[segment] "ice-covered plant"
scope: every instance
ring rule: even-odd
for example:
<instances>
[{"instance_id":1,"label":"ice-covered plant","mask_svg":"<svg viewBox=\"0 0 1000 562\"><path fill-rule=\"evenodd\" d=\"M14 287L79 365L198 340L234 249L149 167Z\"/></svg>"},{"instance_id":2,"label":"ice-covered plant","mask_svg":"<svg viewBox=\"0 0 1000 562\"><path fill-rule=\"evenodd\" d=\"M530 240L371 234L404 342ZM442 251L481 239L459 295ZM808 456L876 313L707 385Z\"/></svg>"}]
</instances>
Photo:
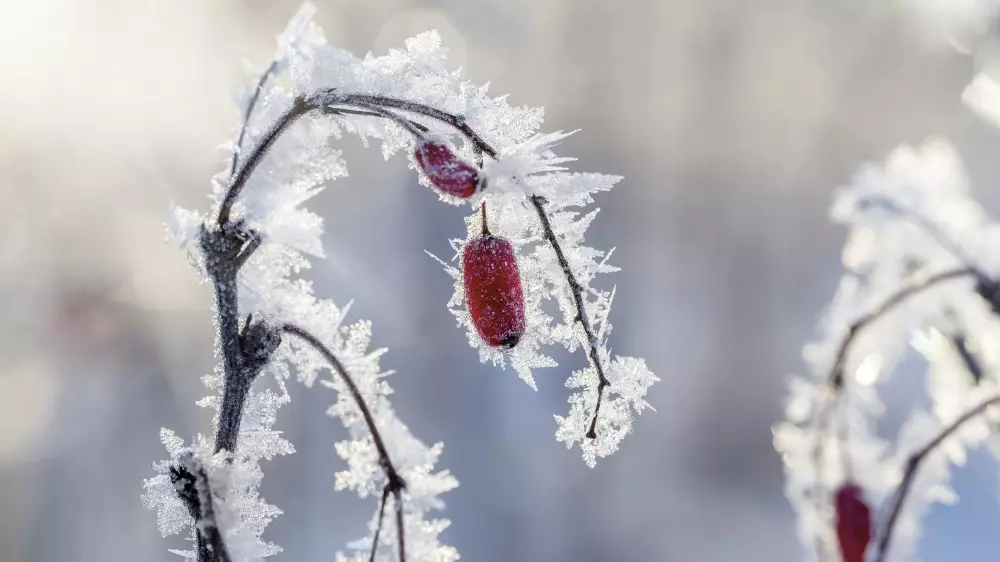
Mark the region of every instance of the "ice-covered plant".
<instances>
[{"instance_id":1,"label":"ice-covered plant","mask_svg":"<svg viewBox=\"0 0 1000 562\"><path fill-rule=\"evenodd\" d=\"M469 244L462 267L444 263L455 282L455 295L449 304L483 361L510 365L534 388L532 369L556 365L542 350L551 343L586 352L588 366L573 373L566 385L574 389L569 415L557 418L557 439L580 446L587 465L614 452L631 428L633 415L649 407L644 394L656 379L642 359L612 356L607 346L612 293L591 286L596 274L614 271L607 253L585 246L583 236L597 209L582 214L596 192L610 189L620 177L568 172L551 148L567 134L539 134L542 109L511 107L503 97L493 98L446 66L445 50L434 32L422 34L384 56L359 58L326 44L307 3L280 37L276 56L240 101L243 119L225 170L213 179L212 208L206 213L174 208L169 230L214 288L218 367L203 379L211 394L199 403L215 411L215 436L198 435L189 444L169 430L160 432L170 458L154 465L158 474L145 482L144 501L156 512L163 535L189 531L194 547L176 553L197 562L259 560L281 550L263 538L264 527L281 512L258 496L262 461L294 450L274 427L277 409L290 401L285 384L292 375L310 387L325 368L333 375L322 383L337 393L329 414L340 419L351 437L335 446L347 467L336 475L336 487L379 499L368 535L337 560L417 560L443 562L459 558L456 550L437 541L449 521L434 516L443 506L439 495L458 486L452 475L435 467L443 445L428 446L413 436L395 415L389 400L392 391L378 362L385 349L370 350L371 330L368 322L345 323L348 310L314 296L311 284L298 276L312 257L322 257L322 219L300 206L330 181L346 175L346 165L332 143L348 133L380 142L385 158L403 150L422 183L436 190L443 202L471 204L466 239L452 241L458 255Z\"/></svg>"},{"instance_id":2,"label":"ice-covered plant","mask_svg":"<svg viewBox=\"0 0 1000 562\"><path fill-rule=\"evenodd\" d=\"M774 428L774 443L785 463L787 493L798 515L800 537L815 559L897 561L913 555L921 518L935 502L953 502L956 498L949 484L951 466L964 464L967 449L986 443L999 460L1000 402L1000 226L972 199L963 167L955 149L945 139L931 138L918 147L902 146L892 153L884 165L867 165L858 172L850 185L836 192L830 216L849 230L842 256L845 271L835 295L822 318L819 338L803 349L811 375L790 379L785 421ZM924 359L926 395L915 401L895 439L878 434L878 422L885 408L879 395L910 347ZM995 122L1000 112L1000 87L986 74L978 75L962 97L975 111ZM995 13L993 3L976 0L964 4L977 13ZM869 506L873 528L865 530Z\"/></svg>"}]
</instances>

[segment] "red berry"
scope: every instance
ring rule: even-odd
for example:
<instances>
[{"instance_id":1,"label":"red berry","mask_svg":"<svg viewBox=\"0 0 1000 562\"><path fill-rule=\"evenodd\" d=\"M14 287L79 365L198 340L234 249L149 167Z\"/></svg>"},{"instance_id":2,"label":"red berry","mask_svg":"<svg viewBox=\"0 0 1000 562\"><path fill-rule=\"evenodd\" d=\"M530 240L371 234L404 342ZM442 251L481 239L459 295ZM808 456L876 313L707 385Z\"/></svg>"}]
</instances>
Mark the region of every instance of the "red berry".
<instances>
[{"instance_id":1,"label":"red berry","mask_svg":"<svg viewBox=\"0 0 1000 562\"><path fill-rule=\"evenodd\" d=\"M466 304L478 333L488 345L495 347L513 348L519 341L525 330L524 302L521 282L512 245L506 238L486 234L467 243L463 255L463 270Z\"/></svg>"},{"instance_id":2,"label":"red berry","mask_svg":"<svg viewBox=\"0 0 1000 562\"><path fill-rule=\"evenodd\" d=\"M870 509L863 500L861 488L852 483L847 483L837 490L834 500L836 515L836 528L837 536L844 562L864 562L864 555L871 539L871 516Z\"/></svg>"},{"instance_id":3,"label":"red berry","mask_svg":"<svg viewBox=\"0 0 1000 562\"><path fill-rule=\"evenodd\" d=\"M414 155L418 164L431 183L442 192L465 199L476 193L479 185L479 172L474 166L458 157L446 144L431 140L423 140L418 143Z\"/></svg>"}]
</instances>

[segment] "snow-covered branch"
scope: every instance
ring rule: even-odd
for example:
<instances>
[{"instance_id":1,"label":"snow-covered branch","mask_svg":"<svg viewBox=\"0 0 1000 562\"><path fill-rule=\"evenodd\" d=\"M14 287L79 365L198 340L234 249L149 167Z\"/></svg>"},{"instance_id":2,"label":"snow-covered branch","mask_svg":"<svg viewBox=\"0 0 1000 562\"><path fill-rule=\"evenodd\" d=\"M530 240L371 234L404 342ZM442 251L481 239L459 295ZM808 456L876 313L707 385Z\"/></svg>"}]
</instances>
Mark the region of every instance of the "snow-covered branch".
<instances>
[{"instance_id":1,"label":"snow-covered branch","mask_svg":"<svg viewBox=\"0 0 1000 562\"><path fill-rule=\"evenodd\" d=\"M420 182L436 190L443 202L471 204L476 211L466 222L470 237L452 244L464 253L461 269L445 264L456 281L456 295L449 305L484 360L511 364L533 388L532 368L556 366L539 348L550 343L587 350L588 367L572 374L566 385L576 389L567 418L557 417L557 438L571 446L578 442L589 465L614 452L632 427L633 415L649 407L644 394L657 379L639 358L613 357L606 346L613 293L590 286L596 274L614 271L607 254L583 245L583 234L597 210L579 217L571 208L589 206L593 192L609 190L620 177L567 172L551 150L566 134L540 134L541 109L510 107L503 97L491 98L445 66L445 53L435 32L422 34L385 56L360 58L326 44L307 4L287 27L274 58L246 93L228 167L213 180L213 207L205 213L174 208L171 233L182 247L187 247L214 288L219 367L203 380L213 393L199 404L215 409L215 442L199 434L189 446L167 429L160 434L171 458L154 466L159 474L145 483L145 504L156 509L164 535L189 530L196 548L178 553L201 562L258 560L281 550L261 537L266 525L279 511L258 498L262 461L294 450L273 426L277 409L290 401L285 385L292 374L309 387L323 368L334 376L323 384L336 392L336 403L327 411L346 426L351 437L335 447L348 466L336 476L336 487L380 498L367 538L353 543L354 552L337 560L398 560L448 562L459 558L456 550L437 541L449 522L430 515L444 506L438 496L458 485L450 473L434 469L443 445L426 446L395 415L387 396L392 392L378 363L385 350L367 350L372 336L369 322L344 325L348 310L314 297L311 285L297 275L310 264L307 256L322 257L322 220L300 205L348 169L331 142L347 133L381 141L384 156L405 150ZM174 484L203 481L211 494L197 506L214 505L213 525L194 505L190 486ZM559 322L542 310L542 300L554 301L564 317ZM383 525L390 500L396 525ZM291 89L275 78L287 72Z\"/></svg>"}]
</instances>

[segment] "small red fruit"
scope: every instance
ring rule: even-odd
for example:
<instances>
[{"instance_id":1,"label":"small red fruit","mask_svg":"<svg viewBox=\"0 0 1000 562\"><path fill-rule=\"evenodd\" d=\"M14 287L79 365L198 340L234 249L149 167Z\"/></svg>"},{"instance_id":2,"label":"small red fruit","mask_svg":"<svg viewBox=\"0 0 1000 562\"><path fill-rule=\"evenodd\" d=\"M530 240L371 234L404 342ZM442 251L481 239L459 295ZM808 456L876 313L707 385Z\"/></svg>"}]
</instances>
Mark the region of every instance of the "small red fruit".
<instances>
[{"instance_id":1,"label":"small red fruit","mask_svg":"<svg viewBox=\"0 0 1000 562\"><path fill-rule=\"evenodd\" d=\"M861 488L849 482L842 486L836 491L834 500L836 515L836 532L843 558L843 562L864 562L864 556L871 539L871 516L870 509L864 501Z\"/></svg>"},{"instance_id":2,"label":"small red fruit","mask_svg":"<svg viewBox=\"0 0 1000 562\"><path fill-rule=\"evenodd\" d=\"M417 145L414 155L418 164L431 183L442 192L465 199L475 194L479 186L479 174L477 169L471 164L461 159L444 143L432 140L420 140Z\"/></svg>"},{"instance_id":3,"label":"small red fruit","mask_svg":"<svg viewBox=\"0 0 1000 562\"><path fill-rule=\"evenodd\" d=\"M520 340L526 328L523 293L515 255L512 245L507 239L487 233L465 244L463 255L463 270L466 304L479 335L489 345L495 347L513 348Z\"/></svg>"}]
</instances>

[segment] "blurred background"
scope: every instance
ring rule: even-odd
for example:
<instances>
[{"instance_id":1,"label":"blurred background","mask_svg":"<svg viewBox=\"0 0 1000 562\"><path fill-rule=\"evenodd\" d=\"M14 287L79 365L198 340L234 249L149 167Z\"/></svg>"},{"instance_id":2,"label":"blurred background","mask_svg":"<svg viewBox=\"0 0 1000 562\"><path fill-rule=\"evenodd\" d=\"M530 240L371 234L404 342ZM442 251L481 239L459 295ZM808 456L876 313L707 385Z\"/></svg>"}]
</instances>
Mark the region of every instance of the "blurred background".
<instances>
[{"instance_id":1,"label":"blurred background","mask_svg":"<svg viewBox=\"0 0 1000 562\"><path fill-rule=\"evenodd\" d=\"M419 438L447 443L442 462L462 483L447 496L448 539L469 561L794 561L803 559L769 427L782 417L785 378L803 370L799 352L836 285L844 232L825 218L829 195L865 161L882 159L897 145L940 133L953 139L964 157L978 198L1000 213L1000 135L962 106L959 95L975 72L975 61L934 38L934 18L920 20L891 0L640 0L614 3L578 0L315 0L328 41L355 51L382 53L419 31L436 27L469 77L520 104L546 106L546 130L583 128L559 150L580 159L574 169L623 174L627 179L603 197L588 241L597 248L617 247L614 351L643 357L662 379L648 399L659 411L643 415L621 451L592 470L554 440L553 414L566 412L564 377L583 364L583 355L563 357L561 367L538 372L537 394L512 375L480 364L446 308L452 282L423 250L450 257L447 238L461 234L465 210L439 204L397 158L388 163L350 138L344 144L352 171L309 204L327 220L326 259L309 272L319 295L354 304L353 317L374 320L376 345L392 348L382 365L397 369L395 406ZM155 519L139 502L142 480L165 454L156 434L163 425L186 437L208 430L209 416L193 403L205 393L198 379L213 368L210 293L180 250L163 240L169 203L204 209L210 179L228 156L218 149L238 121L231 93L246 78L241 61L265 62L298 0L1 0L0 5L0 440L0 558L5 562L175 560L166 549L188 547L181 538L160 539ZM274 561L326 561L349 540L361 536L375 506L332 489L340 425L324 415L331 391L292 387L293 401L277 422L299 453L266 463L263 496L286 511L265 534L285 549ZM920 545L921 560L994 561L1000 551L997 467L985 454L975 454L953 480L962 501L930 513Z\"/></svg>"}]
</instances>

